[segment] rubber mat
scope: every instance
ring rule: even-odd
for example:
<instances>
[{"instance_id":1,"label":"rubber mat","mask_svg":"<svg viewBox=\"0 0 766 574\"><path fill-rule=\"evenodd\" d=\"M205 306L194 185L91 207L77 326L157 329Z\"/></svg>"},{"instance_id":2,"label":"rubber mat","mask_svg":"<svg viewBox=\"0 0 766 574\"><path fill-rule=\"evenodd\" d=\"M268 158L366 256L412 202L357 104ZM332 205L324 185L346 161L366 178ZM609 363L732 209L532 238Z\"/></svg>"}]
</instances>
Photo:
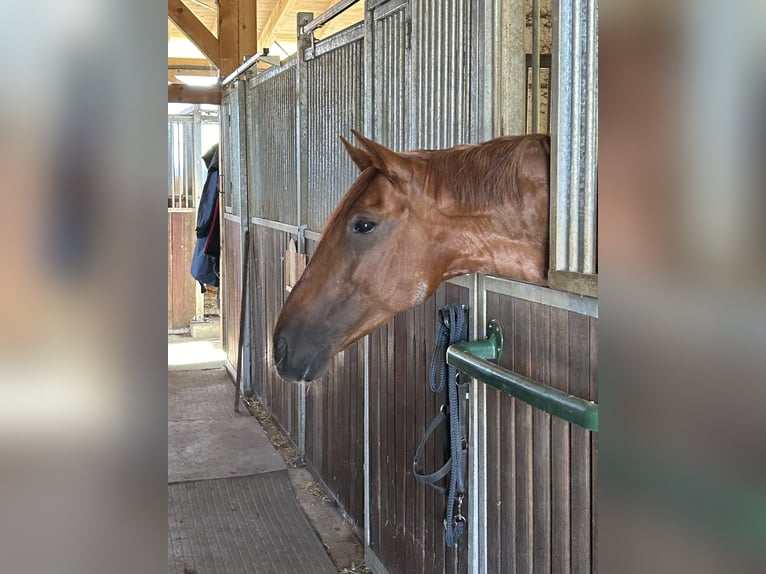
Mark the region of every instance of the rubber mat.
<instances>
[{"instance_id":1,"label":"rubber mat","mask_svg":"<svg viewBox=\"0 0 766 574\"><path fill-rule=\"evenodd\" d=\"M311 574L338 573L336 569L298 505L286 469L252 476L185 482L168 485L168 572L180 574L237 574L241 573L274 574Z\"/></svg>"}]
</instances>

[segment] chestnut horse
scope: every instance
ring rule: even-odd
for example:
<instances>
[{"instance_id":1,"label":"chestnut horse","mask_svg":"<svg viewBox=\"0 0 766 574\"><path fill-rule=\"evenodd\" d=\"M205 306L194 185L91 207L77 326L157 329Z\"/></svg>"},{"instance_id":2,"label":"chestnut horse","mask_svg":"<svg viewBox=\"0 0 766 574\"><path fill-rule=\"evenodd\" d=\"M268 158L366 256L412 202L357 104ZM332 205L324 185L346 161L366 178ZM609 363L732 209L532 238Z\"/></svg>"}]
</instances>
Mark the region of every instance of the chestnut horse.
<instances>
[{"instance_id":1,"label":"chestnut horse","mask_svg":"<svg viewBox=\"0 0 766 574\"><path fill-rule=\"evenodd\" d=\"M397 153L353 131L362 146L357 148L341 137L344 146L361 173L331 215L313 257L285 303L274 331L274 361L281 376L290 381L311 381L322 375L332 357L398 313L422 303L443 281L462 274L477 272L543 285L547 284L549 197L549 137L541 134L498 138L478 145L465 145L443 150L425 150Z\"/></svg>"}]
</instances>

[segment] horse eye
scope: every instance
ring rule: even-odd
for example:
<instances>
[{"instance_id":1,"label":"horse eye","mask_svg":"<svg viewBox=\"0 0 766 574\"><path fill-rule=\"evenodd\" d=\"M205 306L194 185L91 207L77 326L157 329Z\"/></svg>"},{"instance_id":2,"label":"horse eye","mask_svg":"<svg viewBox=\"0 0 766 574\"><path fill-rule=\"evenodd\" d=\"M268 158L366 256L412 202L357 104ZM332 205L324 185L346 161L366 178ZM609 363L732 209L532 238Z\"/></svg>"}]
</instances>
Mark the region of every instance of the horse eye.
<instances>
[{"instance_id":1,"label":"horse eye","mask_svg":"<svg viewBox=\"0 0 766 574\"><path fill-rule=\"evenodd\" d=\"M353 229L354 233L366 234L371 232L376 228L376 223L366 220L359 220L354 224Z\"/></svg>"}]
</instances>

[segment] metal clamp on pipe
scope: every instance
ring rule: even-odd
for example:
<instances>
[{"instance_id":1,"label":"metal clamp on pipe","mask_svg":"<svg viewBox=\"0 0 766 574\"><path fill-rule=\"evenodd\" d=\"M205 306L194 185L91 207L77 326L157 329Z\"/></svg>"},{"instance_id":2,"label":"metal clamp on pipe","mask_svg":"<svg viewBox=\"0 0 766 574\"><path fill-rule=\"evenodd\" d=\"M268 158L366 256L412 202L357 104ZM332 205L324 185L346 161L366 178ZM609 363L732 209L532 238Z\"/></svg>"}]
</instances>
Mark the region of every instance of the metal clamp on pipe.
<instances>
[{"instance_id":1,"label":"metal clamp on pipe","mask_svg":"<svg viewBox=\"0 0 766 574\"><path fill-rule=\"evenodd\" d=\"M541 384L488 361L499 358L503 348L503 335L501 325L493 319L487 327L487 338L483 340L457 343L448 347L446 354L448 364L469 376L474 378L515 398L523 401L558 418L596 432L598 431L598 405L594 402L570 395L558 389Z\"/></svg>"}]
</instances>

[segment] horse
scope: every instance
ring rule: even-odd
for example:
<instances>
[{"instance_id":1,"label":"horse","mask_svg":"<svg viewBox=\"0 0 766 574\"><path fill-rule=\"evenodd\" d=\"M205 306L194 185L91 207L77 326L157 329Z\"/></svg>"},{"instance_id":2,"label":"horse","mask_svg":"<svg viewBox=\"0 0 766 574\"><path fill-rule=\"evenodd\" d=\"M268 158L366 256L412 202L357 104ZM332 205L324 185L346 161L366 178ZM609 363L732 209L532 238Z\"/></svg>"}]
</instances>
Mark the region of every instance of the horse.
<instances>
[{"instance_id":1,"label":"horse","mask_svg":"<svg viewBox=\"0 0 766 574\"><path fill-rule=\"evenodd\" d=\"M422 303L443 281L464 274L477 272L547 286L548 248L550 139L546 134L501 137L480 144L464 145L440 150L394 151L352 130L361 147L356 147L341 136L341 141L360 173L329 218L314 254L281 310L273 335L273 359L280 376L289 381L313 381L325 372L332 357L400 312Z\"/></svg>"}]
</instances>

